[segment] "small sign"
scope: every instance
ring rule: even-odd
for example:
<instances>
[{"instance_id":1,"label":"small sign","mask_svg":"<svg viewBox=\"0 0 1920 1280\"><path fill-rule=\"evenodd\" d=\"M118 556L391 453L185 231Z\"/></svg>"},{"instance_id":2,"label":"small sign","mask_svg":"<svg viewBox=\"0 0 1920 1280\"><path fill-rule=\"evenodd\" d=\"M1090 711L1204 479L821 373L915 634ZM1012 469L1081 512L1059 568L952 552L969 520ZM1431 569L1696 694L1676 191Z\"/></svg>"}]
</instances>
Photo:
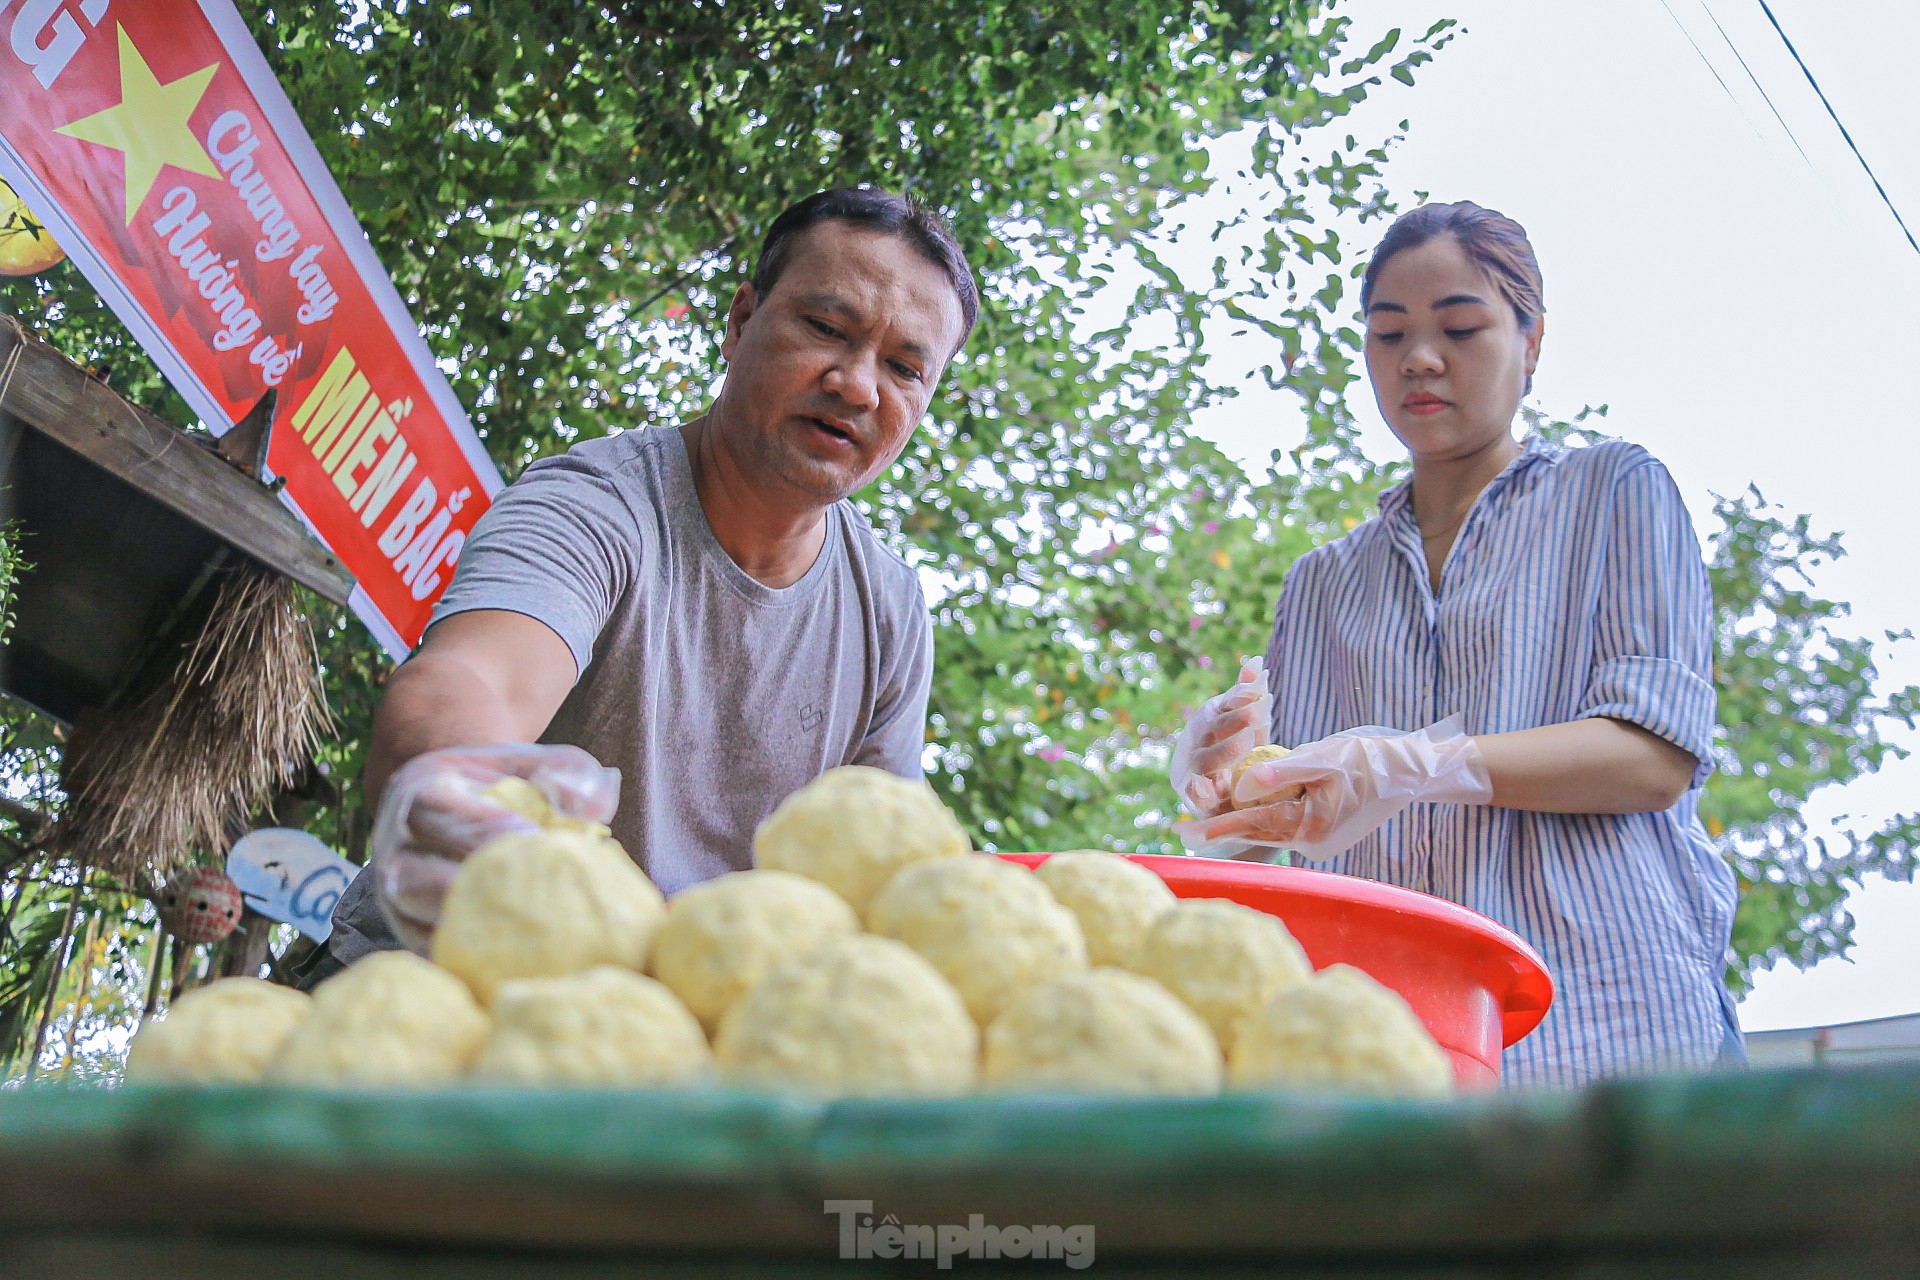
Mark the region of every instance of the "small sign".
<instances>
[{"instance_id":1,"label":"small sign","mask_svg":"<svg viewBox=\"0 0 1920 1280\"><path fill-rule=\"evenodd\" d=\"M290 923L315 942L324 942L330 934L332 910L359 868L340 856L323 842L304 830L269 828L253 831L237 841L228 855L227 873L239 887L248 905L268 919Z\"/></svg>"}]
</instances>

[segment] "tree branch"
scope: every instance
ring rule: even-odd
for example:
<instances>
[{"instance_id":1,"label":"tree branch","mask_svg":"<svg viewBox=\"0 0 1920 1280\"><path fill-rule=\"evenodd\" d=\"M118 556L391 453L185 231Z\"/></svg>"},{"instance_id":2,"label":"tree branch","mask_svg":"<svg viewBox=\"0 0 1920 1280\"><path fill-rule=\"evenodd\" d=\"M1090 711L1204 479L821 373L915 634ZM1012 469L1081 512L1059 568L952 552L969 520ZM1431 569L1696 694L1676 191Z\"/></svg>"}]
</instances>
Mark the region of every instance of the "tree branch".
<instances>
[{"instance_id":1,"label":"tree branch","mask_svg":"<svg viewBox=\"0 0 1920 1280\"><path fill-rule=\"evenodd\" d=\"M10 817L24 825L31 824L36 830L47 822L51 815L0 794L0 816Z\"/></svg>"},{"instance_id":2,"label":"tree branch","mask_svg":"<svg viewBox=\"0 0 1920 1280\"><path fill-rule=\"evenodd\" d=\"M718 255L729 250L740 239L740 232L736 232L702 253L698 262L681 273L632 309L636 313L644 313L649 307L693 278Z\"/></svg>"}]
</instances>

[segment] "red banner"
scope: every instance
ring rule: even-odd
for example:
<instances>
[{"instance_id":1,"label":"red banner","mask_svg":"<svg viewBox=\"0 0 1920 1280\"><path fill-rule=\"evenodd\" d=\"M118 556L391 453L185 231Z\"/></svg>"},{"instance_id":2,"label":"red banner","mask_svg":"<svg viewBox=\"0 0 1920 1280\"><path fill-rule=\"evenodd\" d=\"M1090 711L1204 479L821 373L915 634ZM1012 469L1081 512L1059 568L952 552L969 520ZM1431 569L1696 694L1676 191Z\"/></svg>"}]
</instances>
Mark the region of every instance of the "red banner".
<instances>
[{"instance_id":1,"label":"red banner","mask_svg":"<svg viewBox=\"0 0 1920 1280\"><path fill-rule=\"evenodd\" d=\"M395 657L416 643L468 532L501 482L393 287L230 0L0 0L0 170L213 431L224 432L273 388L279 393L267 467L286 482L281 495L356 576L355 610Z\"/></svg>"}]
</instances>

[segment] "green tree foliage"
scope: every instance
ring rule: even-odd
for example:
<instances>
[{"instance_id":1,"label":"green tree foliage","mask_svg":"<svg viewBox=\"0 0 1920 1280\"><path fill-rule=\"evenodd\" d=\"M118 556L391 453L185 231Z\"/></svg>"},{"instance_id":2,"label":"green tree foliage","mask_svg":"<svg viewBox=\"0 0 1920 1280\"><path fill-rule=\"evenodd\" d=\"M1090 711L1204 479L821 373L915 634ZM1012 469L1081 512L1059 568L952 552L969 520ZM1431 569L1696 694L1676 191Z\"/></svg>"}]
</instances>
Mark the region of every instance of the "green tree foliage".
<instances>
[{"instance_id":1,"label":"green tree foliage","mask_svg":"<svg viewBox=\"0 0 1920 1280\"><path fill-rule=\"evenodd\" d=\"M1847 892L1870 874L1911 881L1920 844L1920 814L1905 813L1864 834L1842 829L1815 835L1802 810L1814 791L1863 776L1904 751L1886 740L1885 731L1896 723L1912 730L1920 713L1920 685L1877 698L1873 642L1840 629L1848 607L1812 594L1809 573L1844 553L1838 535L1815 533L1810 517L1785 514L1751 490L1715 503L1722 533L1715 539L1710 567L1716 604L1719 720L1716 767L1702 802L1702 816L1713 836L1724 838L1743 889L1728 980L1743 991L1754 973L1783 958L1803 968L1828 955L1845 954L1852 941L1853 920L1843 905ZM1911 638L1887 635L1889 643Z\"/></svg>"},{"instance_id":2,"label":"green tree foliage","mask_svg":"<svg viewBox=\"0 0 1920 1280\"><path fill-rule=\"evenodd\" d=\"M983 320L898 467L858 498L878 528L935 583L938 659L928 751L931 780L988 848L1169 848L1165 745L1187 710L1231 679L1240 655L1262 650L1281 576L1299 553L1363 520L1396 470L1359 456L1345 397L1359 370L1348 299L1355 266L1329 215L1371 226L1392 211L1380 178L1388 140L1339 136L1340 118L1388 76L1407 82L1450 38L1449 24L1359 50L1321 3L1045 4L1035 0L929 0L911 5L747 0L677 4L243 0L241 9L503 472L610 430L697 414L721 370L712 337L768 223L790 201L828 185L870 182L908 191L948 211L984 282ZM1728 761L1801 751L1808 769L1789 787L1773 774L1775 812L1714 810L1770 918L1743 916L1741 970L1783 954L1802 962L1846 942L1837 889L1872 859L1813 861L1788 820L1834 758L1872 768L1879 717L1912 710L1871 701L1869 648L1827 630L1838 608L1807 599L1793 635L1728 675L1778 696L1728 729ZM355 621L312 605L340 734L321 758L329 779L290 816L357 857L369 823L356 781L386 665ZM1257 374L1297 398L1307 439L1256 481L1187 430L1192 416L1247 371L1209 376L1207 333L1253 327L1271 336L1273 357ZM135 398L180 421L185 410L75 273L68 267L0 286L0 309L15 313ZM20 922L0 954L0 1018L65 919L62 869L29 858L6 901ZM1765 558L1745 556L1760 526L1744 525L1715 551L1741 620L1792 602L1776 585L1819 548L1787 538ZM1208 186L1209 140L1251 134L1240 178L1258 197L1228 224L1186 224L1181 201ZM57 806L46 780L58 744L24 721L1 765ZM1816 757L1790 727L1800 708L1819 704L1849 744ZM1162 257L1178 238L1215 245L1212 270L1184 276ZM150 917L98 899L120 937L137 937ZM1841 655L1819 693L1802 661L1828 650ZM1877 865L1897 870L1911 841L1893 830Z\"/></svg>"}]
</instances>

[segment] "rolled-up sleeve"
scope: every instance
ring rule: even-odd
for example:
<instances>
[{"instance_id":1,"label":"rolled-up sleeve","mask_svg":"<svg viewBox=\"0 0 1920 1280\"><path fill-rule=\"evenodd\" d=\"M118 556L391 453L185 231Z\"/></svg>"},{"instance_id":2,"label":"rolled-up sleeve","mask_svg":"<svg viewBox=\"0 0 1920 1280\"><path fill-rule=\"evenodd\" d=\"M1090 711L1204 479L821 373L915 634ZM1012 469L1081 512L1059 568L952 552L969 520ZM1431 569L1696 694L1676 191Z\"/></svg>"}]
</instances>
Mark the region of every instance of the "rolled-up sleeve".
<instances>
[{"instance_id":1,"label":"rolled-up sleeve","mask_svg":"<svg viewBox=\"0 0 1920 1280\"><path fill-rule=\"evenodd\" d=\"M506 610L543 622L569 646L579 675L590 665L599 635L634 578L645 551L641 527L611 479L569 455L537 461L500 494L476 526L457 563L453 580L432 615L434 624L454 614L476 610Z\"/></svg>"},{"instance_id":2,"label":"rolled-up sleeve","mask_svg":"<svg viewBox=\"0 0 1920 1280\"><path fill-rule=\"evenodd\" d=\"M1698 541L1674 481L1660 463L1647 458L1622 474L1615 483L1610 509L1604 568L1599 579L1594 621L1593 665L1576 718L1606 717L1637 725L1691 753L1699 762L1692 785L1700 786L1709 774L1716 715L1716 695L1712 679L1712 605L1709 581Z\"/></svg>"}]
</instances>

